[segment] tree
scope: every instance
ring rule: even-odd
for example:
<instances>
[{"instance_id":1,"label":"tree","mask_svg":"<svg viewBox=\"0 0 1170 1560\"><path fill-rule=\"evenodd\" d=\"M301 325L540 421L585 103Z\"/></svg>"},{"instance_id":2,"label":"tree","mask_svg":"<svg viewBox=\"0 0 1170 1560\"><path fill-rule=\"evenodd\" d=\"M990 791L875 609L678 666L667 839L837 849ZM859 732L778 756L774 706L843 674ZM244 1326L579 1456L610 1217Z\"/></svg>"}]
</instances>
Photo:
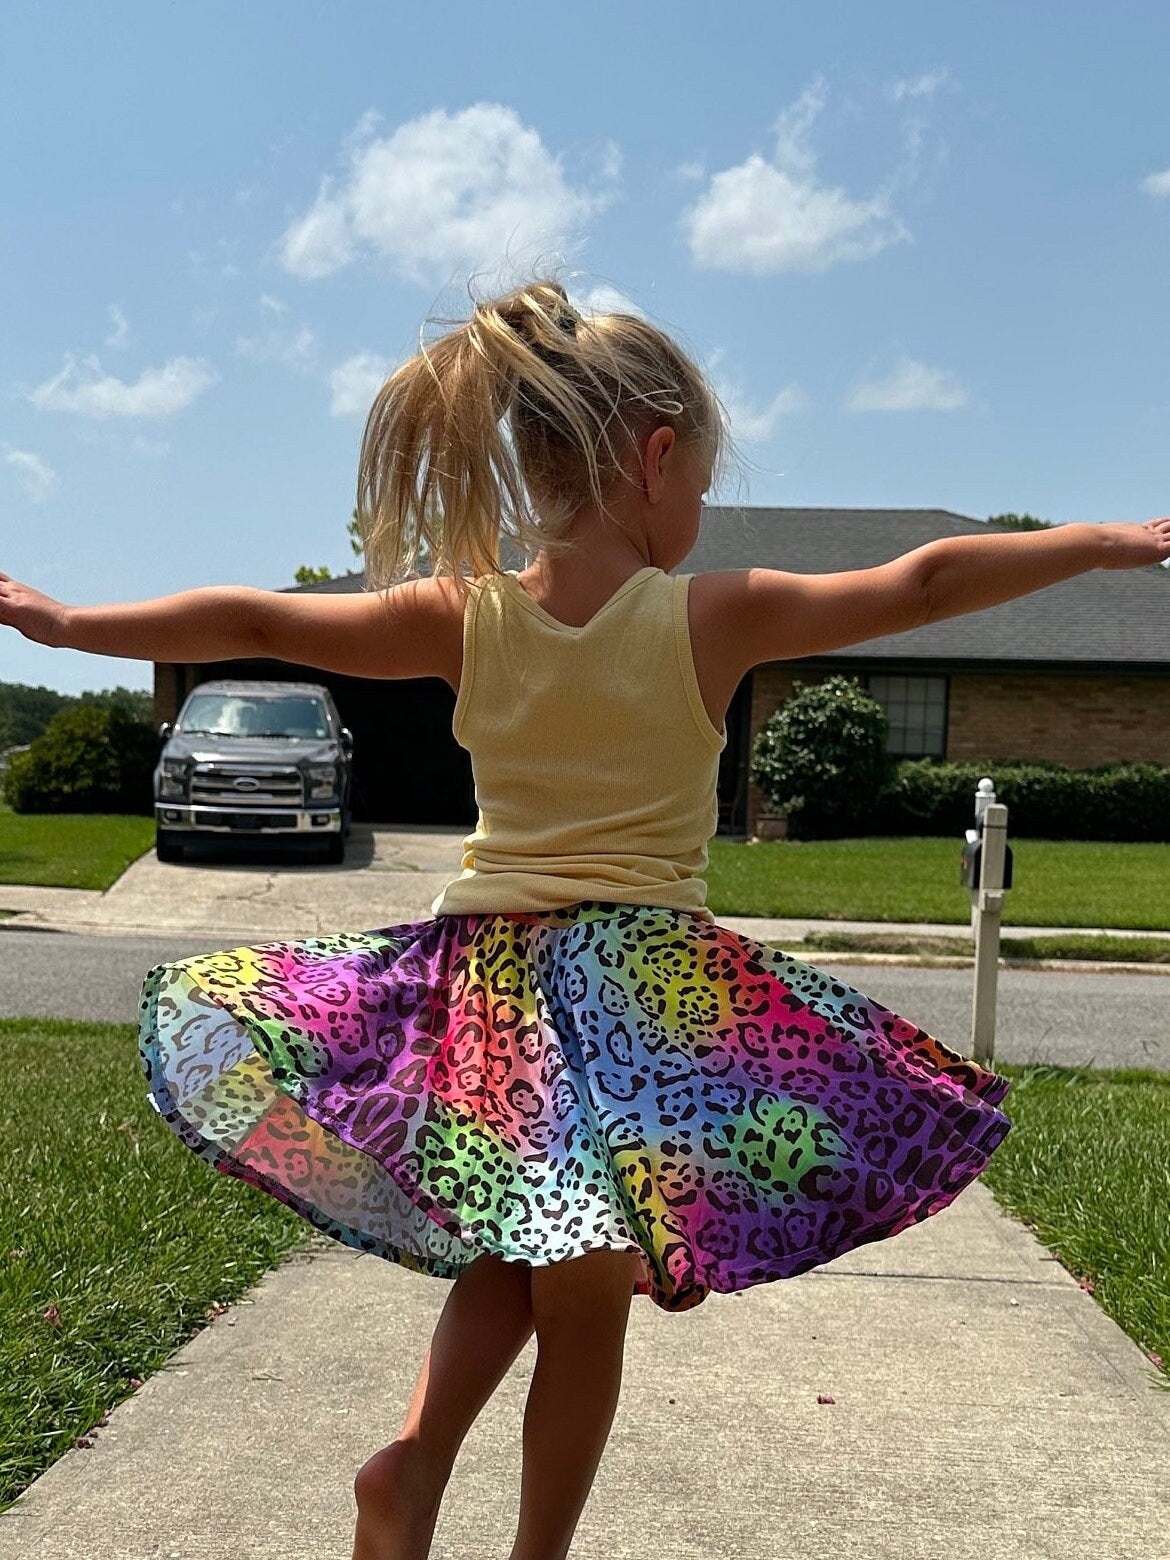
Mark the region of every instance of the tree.
<instances>
[{"instance_id":1,"label":"tree","mask_svg":"<svg viewBox=\"0 0 1170 1560\"><path fill-rule=\"evenodd\" d=\"M97 691L88 690L79 695L69 695L44 686L0 682L0 751L10 747L27 745L40 735L59 712L83 702L106 706L120 704L136 719L152 723L153 696L149 691L119 687Z\"/></svg>"},{"instance_id":2,"label":"tree","mask_svg":"<svg viewBox=\"0 0 1170 1560\"><path fill-rule=\"evenodd\" d=\"M73 706L86 705L106 709L118 709L131 720L153 727L153 695L151 691L131 689L119 685L112 689L85 691L73 702Z\"/></svg>"},{"instance_id":3,"label":"tree","mask_svg":"<svg viewBox=\"0 0 1170 1560\"><path fill-rule=\"evenodd\" d=\"M333 575L328 566L319 566L301 565L296 569L294 577L297 585L310 585L332 579ZM351 549L357 559L362 559L364 552L356 506L351 515L347 528Z\"/></svg>"},{"instance_id":4,"label":"tree","mask_svg":"<svg viewBox=\"0 0 1170 1560\"><path fill-rule=\"evenodd\" d=\"M149 814L152 810L152 772L158 756L158 739L151 722L141 719L123 695L131 690L115 690L112 697L84 698L59 712L26 750L12 755L3 779L5 799L17 813L122 813Z\"/></svg>"},{"instance_id":5,"label":"tree","mask_svg":"<svg viewBox=\"0 0 1170 1560\"><path fill-rule=\"evenodd\" d=\"M351 515L351 519L347 527L349 537L352 550L356 558L362 559L364 555L364 546L356 506Z\"/></svg>"},{"instance_id":6,"label":"tree","mask_svg":"<svg viewBox=\"0 0 1170 1560\"><path fill-rule=\"evenodd\" d=\"M0 683L0 750L13 746L28 744L43 731L53 716L72 702L71 696L41 685L36 686L18 683Z\"/></svg>"},{"instance_id":7,"label":"tree","mask_svg":"<svg viewBox=\"0 0 1170 1560\"><path fill-rule=\"evenodd\" d=\"M334 578L328 566L316 566L302 565L297 568L294 577L298 585L307 585L321 582ZM356 506L351 513L351 518L347 526L347 532L352 552L359 564L364 561L365 548ZM425 564L429 557L429 550L424 544L419 547L419 559Z\"/></svg>"},{"instance_id":8,"label":"tree","mask_svg":"<svg viewBox=\"0 0 1170 1560\"><path fill-rule=\"evenodd\" d=\"M1031 530L1045 528L1053 528L1053 522L1041 519L1027 513L1019 514L1012 512L989 516L987 523L1018 530Z\"/></svg>"},{"instance_id":9,"label":"tree","mask_svg":"<svg viewBox=\"0 0 1170 1560\"><path fill-rule=\"evenodd\" d=\"M875 799L892 781L897 765L885 749L890 724L883 708L855 679L838 674L812 685L795 682L793 696L763 724L753 743L750 778L768 796L777 810L796 824L800 837L837 836L863 825Z\"/></svg>"}]
</instances>

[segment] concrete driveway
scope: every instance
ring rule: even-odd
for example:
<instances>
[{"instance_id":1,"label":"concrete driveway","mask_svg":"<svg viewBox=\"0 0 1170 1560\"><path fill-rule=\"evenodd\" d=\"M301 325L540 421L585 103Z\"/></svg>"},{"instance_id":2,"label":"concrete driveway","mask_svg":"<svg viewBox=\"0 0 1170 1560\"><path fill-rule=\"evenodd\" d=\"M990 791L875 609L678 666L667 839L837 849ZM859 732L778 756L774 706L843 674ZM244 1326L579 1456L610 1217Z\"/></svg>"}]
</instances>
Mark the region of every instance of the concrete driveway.
<instances>
[{"instance_id":1,"label":"concrete driveway","mask_svg":"<svg viewBox=\"0 0 1170 1560\"><path fill-rule=\"evenodd\" d=\"M107 891L4 886L0 902L19 913L20 924L54 926L76 932L117 935L132 933L232 936L251 942L313 935L339 929L367 930L429 916L431 902L450 877L459 873L464 828L353 823L345 864L327 865L289 854L215 850L196 846L182 864L160 864L152 850L137 859Z\"/></svg>"}]
</instances>

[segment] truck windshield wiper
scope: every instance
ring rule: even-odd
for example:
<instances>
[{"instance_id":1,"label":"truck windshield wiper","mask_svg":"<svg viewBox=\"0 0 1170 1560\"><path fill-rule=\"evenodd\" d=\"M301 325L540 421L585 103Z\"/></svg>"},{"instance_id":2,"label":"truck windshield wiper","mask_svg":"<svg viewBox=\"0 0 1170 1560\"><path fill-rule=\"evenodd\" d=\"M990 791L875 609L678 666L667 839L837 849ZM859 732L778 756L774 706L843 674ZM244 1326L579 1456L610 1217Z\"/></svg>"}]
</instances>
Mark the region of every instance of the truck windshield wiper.
<instances>
[{"instance_id":1,"label":"truck windshield wiper","mask_svg":"<svg viewBox=\"0 0 1170 1560\"><path fill-rule=\"evenodd\" d=\"M176 731L175 735L188 735L199 734L242 739L270 738L275 739L325 741L326 737L314 734L296 733L281 731L240 732L208 728L183 727Z\"/></svg>"}]
</instances>

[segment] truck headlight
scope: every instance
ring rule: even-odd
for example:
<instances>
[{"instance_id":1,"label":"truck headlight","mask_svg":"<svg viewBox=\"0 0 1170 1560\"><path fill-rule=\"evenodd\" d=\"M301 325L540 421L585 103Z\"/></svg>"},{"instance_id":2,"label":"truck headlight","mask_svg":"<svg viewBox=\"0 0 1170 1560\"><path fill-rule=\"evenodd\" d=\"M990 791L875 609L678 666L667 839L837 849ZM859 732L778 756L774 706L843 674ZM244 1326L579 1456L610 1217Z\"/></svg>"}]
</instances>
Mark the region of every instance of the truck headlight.
<instances>
[{"instance_id":1,"label":"truck headlight","mask_svg":"<svg viewBox=\"0 0 1170 1560\"><path fill-rule=\"evenodd\" d=\"M183 798L186 792L186 765L184 761L175 759L163 759L161 769L159 784L159 798Z\"/></svg>"},{"instance_id":2,"label":"truck headlight","mask_svg":"<svg viewBox=\"0 0 1170 1560\"><path fill-rule=\"evenodd\" d=\"M336 765L309 765L307 772L309 799L324 799L332 796L336 793L338 772Z\"/></svg>"}]
</instances>

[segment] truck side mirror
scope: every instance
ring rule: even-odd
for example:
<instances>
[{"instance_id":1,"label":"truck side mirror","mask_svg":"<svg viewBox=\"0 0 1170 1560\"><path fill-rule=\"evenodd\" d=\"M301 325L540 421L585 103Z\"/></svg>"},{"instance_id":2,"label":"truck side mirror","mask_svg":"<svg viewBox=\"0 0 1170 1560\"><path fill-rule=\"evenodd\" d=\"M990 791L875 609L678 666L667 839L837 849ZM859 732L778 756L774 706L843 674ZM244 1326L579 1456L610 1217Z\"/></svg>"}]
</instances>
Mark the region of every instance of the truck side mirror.
<instances>
[{"instance_id":1,"label":"truck side mirror","mask_svg":"<svg viewBox=\"0 0 1170 1560\"><path fill-rule=\"evenodd\" d=\"M340 738L342 746L347 753L352 753L353 747L353 735L349 728L342 727L340 731Z\"/></svg>"},{"instance_id":2,"label":"truck side mirror","mask_svg":"<svg viewBox=\"0 0 1170 1560\"><path fill-rule=\"evenodd\" d=\"M164 721L158 728L158 734L161 741L165 743L169 738L172 733L173 727L172 723L168 721Z\"/></svg>"}]
</instances>

